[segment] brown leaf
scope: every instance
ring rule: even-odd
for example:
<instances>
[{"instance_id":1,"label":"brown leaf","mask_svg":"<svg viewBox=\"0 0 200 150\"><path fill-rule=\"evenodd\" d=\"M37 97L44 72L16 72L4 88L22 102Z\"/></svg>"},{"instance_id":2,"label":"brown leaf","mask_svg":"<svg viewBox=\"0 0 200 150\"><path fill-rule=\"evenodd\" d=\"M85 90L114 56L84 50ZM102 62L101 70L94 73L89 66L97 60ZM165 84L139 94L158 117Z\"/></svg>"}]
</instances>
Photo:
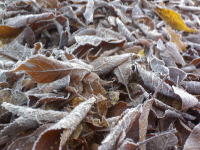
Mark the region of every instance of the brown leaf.
<instances>
[{"instance_id":1,"label":"brown leaf","mask_svg":"<svg viewBox=\"0 0 200 150\"><path fill-rule=\"evenodd\" d=\"M14 91L10 89L6 88L8 89L4 89L0 90L0 104L4 102L10 103L18 105L22 105L22 104L27 102L27 98L25 94L21 92ZM0 114L6 111L0 107Z\"/></svg>"},{"instance_id":2,"label":"brown leaf","mask_svg":"<svg viewBox=\"0 0 200 150\"><path fill-rule=\"evenodd\" d=\"M115 126L101 143L101 144L98 149L101 150L111 150L116 149L119 145L118 141L120 141L124 140L126 134L129 130L134 122L137 120L140 115L140 104L138 107L125 110L123 114L120 116L122 117L121 120L119 120L116 126Z\"/></svg>"},{"instance_id":3,"label":"brown leaf","mask_svg":"<svg viewBox=\"0 0 200 150\"><path fill-rule=\"evenodd\" d=\"M38 2L42 7L49 8L58 8L59 4L59 1L57 0L36 0L37 4Z\"/></svg>"},{"instance_id":4,"label":"brown leaf","mask_svg":"<svg viewBox=\"0 0 200 150\"><path fill-rule=\"evenodd\" d=\"M147 132L148 122L149 115L153 102L154 102L152 98L151 100L147 100L143 105L143 110L140 116L139 121L139 140L140 142L145 141ZM145 150L146 149L146 145L142 145L140 148L141 150Z\"/></svg>"},{"instance_id":5,"label":"brown leaf","mask_svg":"<svg viewBox=\"0 0 200 150\"><path fill-rule=\"evenodd\" d=\"M174 146L178 143L178 139L176 135L172 132L173 130L172 131L168 131L161 133L159 133L153 137L152 137L148 139L150 141L147 144L147 150L159 150L163 149L164 150L169 149L169 148ZM150 140L151 139L153 140Z\"/></svg>"},{"instance_id":6,"label":"brown leaf","mask_svg":"<svg viewBox=\"0 0 200 150\"><path fill-rule=\"evenodd\" d=\"M180 88L173 86L174 93L176 94L181 98L182 102L182 110L186 110L195 106L198 104L198 99L194 96L192 95Z\"/></svg>"},{"instance_id":7,"label":"brown leaf","mask_svg":"<svg viewBox=\"0 0 200 150\"><path fill-rule=\"evenodd\" d=\"M70 136L80 123L85 117L90 110L93 104L95 103L96 99L93 97L88 100L84 102L83 102L73 109L73 110L70 114L66 116L58 122L46 130L42 133L34 144L33 149L34 150L48 150L52 148L55 149L62 149L65 145ZM63 131L65 132L64 135L65 137L62 136Z\"/></svg>"},{"instance_id":8,"label":"brown leaf","mask_svg":"<svg viewBox=\"0 0 200 150\"><path fill-rule=\"evenodd\" d=\"M22 30L22 29L9 26L4 25L0 25L0 38L13 38L17 36Z\"/></svg>"},{"instance_id":9,"label":"brown leaf","mask_svg":"<svg viewBox=\"0 0 200 150\"><path fill-rule=\"evenodd\" d=\"M12 142L7 149L8 150L20 149L21 150L31 150L35 141L42 132L50 126L50 124L45 124L41 126L34 131L34 132L27 136L21 137Z\"/></svg>"},{"instance_id":10,"label":"brown leaf","mask_svg":"<svg viewBox=\"0 0 200 150\"><path fill-rule=\"evenodd\" d=\"M126 54L118 55L106 57L100 57L91 63L91 64L94 68L95 72L100 75L106 74L112 71L112 70L128 60L130 58L134 55L130 53L128 53Z\"/></svg>"},{"instance_id":11,"label":"brown leaf","mask_svg":"<svg viewBox=\"0 0 200 150\"><path fill-rule=\"evenodd\" d=\"M73 63L67 62L69 63L64 63L60 61L40 55L37 55L25 61L12 71L16 72L21 71L26 71L27 74L31 75L34 80L40 83L46 83L54 81L60 79L69 74L69 73L74 71L74 77L76 77L76 70L82 70L82 72L78 75L82 77L83 79L84 75L88 73L87 68L83 73L83 71L85 67L79 64Z\"/></svg>"},{"instance_id":12,"label":"brown leaf","mask_svg":"<svg viewBox=\"0 0 200 150\"><path fill-rule=\"evenodd\" d=\"M16 68L15 67L14 72L23 71L25 71L35 79L33 80L35 80L40 83L45 83L54 81L63 77L67 75L69 72L66 68L70 67L66 65L61 62L58 61L50 58L45 57L45 56L38 55L31 58L24 62Z\"/></svg>"}]
</instances>

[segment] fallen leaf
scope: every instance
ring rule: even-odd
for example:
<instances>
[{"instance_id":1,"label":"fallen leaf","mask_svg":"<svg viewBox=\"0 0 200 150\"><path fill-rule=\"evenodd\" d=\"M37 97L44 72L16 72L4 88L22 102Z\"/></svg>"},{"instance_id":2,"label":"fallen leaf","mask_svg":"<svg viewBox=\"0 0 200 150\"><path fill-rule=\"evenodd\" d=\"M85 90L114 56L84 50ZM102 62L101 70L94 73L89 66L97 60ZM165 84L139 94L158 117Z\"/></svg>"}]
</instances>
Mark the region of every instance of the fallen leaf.
<instances>
[{"instance_id":1,"label":"fallen leaf","mask_svg":"<svg viewBox=\"0 0 200 150\"><path fill-rule=\"evenodd\" d=\"M139 140L140 142L145 141L147 132L148 122L149 114L152 107L153 101L154 103L153 99L146 101L143 105L143 110L140 116L139 121ZM140 147L141 150L145 150L146 149L146 145L145 144Z\"/></svg>"},{"instance_id":2,"label":"fallen leaf","mask_svg":"<svg viewBox=\"0 0 200 150\"><path fill-rule=\"evenodd\" d=\"M198 99L194 96L190 94L184 90L180 88L173 86L174 93L176 94L181 98L182 102L182 110L186 110L195 106L198 104Z\"/></svg>"},{"instance_id":3,"label":"fallen leaf","mask_svg":"<svg viewBox=\"0 0 200 150\"><path fill-rule=\"evenodd\" d=\"M38 2L42 7L49 8L58 8L59 4L59 1L57 0L36 0L37 4Z\"/></svg>"},{"instance_id":4,"label":"fallen leaf","mask_svg":"<svg viewBox=\"0 0 200 150\"><path fill-rule=\"evenodd\" d=\"M118 55L106 57L100 57L92 62L91 64L94 68L95 72L100 75L109 73L110 72L117 67L125 62L130 58L134 56L135 55L131 53L128 53L124 54Z\"/></svg>"},{"instance_id":5,"label":"fallen leaf","mask_svg":"<svg viewBox=\"0 0 200 150\"><path fill-rule=\"evenodd\" d=\"M200 148L200 124L199 124L195 126L188 138L185 143L183 150L199 150Z\"/></svg>"},{"instance_id":6,"label":"fallen leaf","mask_svg":"<svg viewBox=\"0 0 200 150\"><path fill-rule=\"evenodd\" d=\"M63 149L63 145L64 147L66 143L70 136L73 132L77 128L80 123L85 117L90 110L94 103L95 103L96 99L93 97L81 103L70 112L70 114L66 116L58 122L46 130L42 133L34 144L33 149L34 150L47 150L51 149L51 146L54 149ZM64 133L64 134L61 133L65 132Z\"/></svg>"},{"instance_id":7,"label":"fallen leaf","mask_svg":"<svg viewBox=\"0 0 200 150\"><path fill-rule=\"evenodd\" d=\"M13 38L17 36L18 34L19 36L19 33L23 30L21 28L17 28L9 26L4 25L0 25L0 38Z\"/></svg>"},{"instance_id":8,"label":"fallen leaf","mask_svg":"<svg viewBox=\"0 0 200 150\"><path fill-rule=\"evenodd\" d=\"M172 29L168 27L166 28L168 35L169 33L170 39L170 41L176 44L178 48L182 51L185 51L187 46L181 39L181 35L172 30Z\"/></svg>"},{"instance_id":9,"label":"fallen leaf","mask_svg":"<svg viewBox=\"0 0 200 150\"><path fill-rule=\"evenodd\" d=\"M192 32L197 32L197 30L195 29L193 29L187 26L181 16L181 15L174 11L170 9L157 7L154 9L155 11L160 17L161 18L174 29L181 31L188 32L194 33Z\"/></svg>"},{"instance_id":10,"label":"fallen leaf","mask_svg":"<svg viewBox=\"0 0 200 150\"><path fill-rule=\"evenodd\" d=\"M62 62L55 59L50 58L40 55L35 55L35 56L25 61L13 70L15 72L22 71L26 71L27 74L31 75L33 79L39 83L46 83L54 81L62 78L70 73L76 70L86 70L82 72L78 72L80 73L79 76L83 77L90 71L86 69L84 69L85 67L80 64L76 63L69 62L67 63ZM74 72L75 74L77 73L75 72ZM75 75L74 75L74 76L78 77Z\"/></svg>"},{"instance_id":11,"label":"fallen leaf","mask_svg":"<svg viewBox=\"0 0 200 150\"><path fill-rule=\"evenodd\" d=\"M31 150L34 143L38 136L47 128L52 124L45 124L43 125L38 128L31 134L30 135L19 138L11 143L7 149L8 150L20 149L21 150Z\"/></svg>"},{"instance_id":12,"label":"fallen leaf","mask_svg":"<svg viewBox=\"0 0 200 150\"><path fill-rule=\"evenodd\" d=\"M125 136L124 134L126 134L132 126L133 122L137 121L141 113L140 108L141 105L139 105L135 108L128 109L123 112L121 116L121 120L118 121L117 125L113 128L112 128L110 132L106 137L101 143L101 144L98 149L101 150L110 150L114 149L119 146L119 143L117 142L124 140Z\"/></svg>"},{"instance_id":13,"label":"fallen leaf","mask_svg":"<svg viewBox=\"0 0 200 150\"><path fill-rule=\"evenodd\" d=\"M52 13L42 13L40 14L36 14L24 15L20 15L13 18L6 19L5 22L6 25L11 26L17 28L24 27L31 24L35 23L36 21L47 20L52 19L54 18L54 14Z\"/></svg>"}]
</instances>

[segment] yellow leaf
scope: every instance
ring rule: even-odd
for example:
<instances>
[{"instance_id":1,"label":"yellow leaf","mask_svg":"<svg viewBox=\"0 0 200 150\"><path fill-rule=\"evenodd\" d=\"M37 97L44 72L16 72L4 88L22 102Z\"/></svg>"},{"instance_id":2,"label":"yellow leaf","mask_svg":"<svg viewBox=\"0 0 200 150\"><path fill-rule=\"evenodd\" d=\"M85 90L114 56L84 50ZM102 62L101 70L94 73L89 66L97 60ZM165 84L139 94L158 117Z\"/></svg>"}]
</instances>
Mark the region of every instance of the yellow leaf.
<instances>
[{"instance_id":1,"label":"yellow leaf","mask_svg":"<svg viewBox=\"0 0 200 150\"><path fill-rule=\"evenodd\" d=\"M181 31L188 32L197 32L197 30L195 29L193 29L187 26L181 16L181 15L170 9L156 7L155 10L155 11L161 19L165 21L168 24L174 29Z\"/></svg>"},{"instance_id":2,"label":"yellow leaf","mask_svg":"<svg viewBox=\"0 0 200 150\"><path fill-rule=\"evenodd\" d=\"M138 55L141 57L145 56L145 54L144 50L140 50L137 54Z\"/></svg>"},{"instance_id":3,"label":"yellow leaf","mask_svg":"<svg viewBox=\"0 0 200 150\"><path fill-rule=\"evenodd\" d=\"M178 34L169 27L166 28L168 35L169 33L170 39L170 41L176 44L178 48L182 51L186 50L187 45L181 40L181 35Z\"/></svg>"}]
</instances>

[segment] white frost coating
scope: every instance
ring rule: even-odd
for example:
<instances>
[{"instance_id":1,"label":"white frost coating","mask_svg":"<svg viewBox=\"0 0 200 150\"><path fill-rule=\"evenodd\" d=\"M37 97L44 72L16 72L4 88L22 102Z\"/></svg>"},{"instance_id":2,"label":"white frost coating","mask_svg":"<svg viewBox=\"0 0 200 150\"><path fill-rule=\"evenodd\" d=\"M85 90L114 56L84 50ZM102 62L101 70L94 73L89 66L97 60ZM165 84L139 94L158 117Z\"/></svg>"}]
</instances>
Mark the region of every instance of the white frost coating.
<instances>
[{"instance_id":1,"label":"white frost coating","mask_svg":"<svg viewBox=\"0 0 200 150\"><path fill-rule=\"evenodd\" d=\"M126 61L130 58L134 56L136 54L131 53L127 53L125 54L117 55L106 57L100 57L91 63L91 64L94 68L95 72L99 75L108 73L112 71L112 70Z\"/></svg>"},{"instance_id":2,"label":"white frost coating","mask_svg":"<svg viewBox=\"0 0 200 150\"><path fill-rule=\"evenodd\" d=\"M94 97L90 98L90 99L83 102L73 109L70 113L70 114L65 117L58 122L54 125L49 128L43 132L34 144L32 150L35 150L37 146L37 145L41 140L45 134L48 134L48 132L55 131L55 130L59 132L59 130L63 130L67 132L64 134L64 138L63 140L61 136L61 140L59 150L61 150L63 145L68 139L70 136L80 123L85 117L90 110L93 104L94 104L96 100ZM62 132L61 135L62 137Z\"/></svg>"},{"instance_id":3,"label":"white frost coating","mask_svg":"<svg viewBox=\"0 0 200 150\"><path fill-rule=\"evenodd\" d=\"M178 95L182 100L182 109L185 110L186 110L197 105L198 103L198 99L194 96L192 95L180 88L173 86L174 93Z\"/></svg>"},{"instance_id":4,"label":"white frost coating","mask_svg":"<svg viewBox=\"0 0 200 150\"><path fill-rule=\"evenodd\" d=\"M106 41L111 39L104 39L100 37L92 35L81 35L83 36L79 35L81 36L76 36L74 37L76 41L79 45L92 44L90 45L98 46L102 41Z\"/></svg>"},{"instance_id":5,"label":"white frost coating","mask_svg":"<svg viewBox=\"0 0 200 150\"><path fill-rule=\"evenodd\" d=\"M36 67L36 66L28 62L27 62L23 64L29 68L33 68Z\"/></svg>"},{"instance_id":6,"label":"white frost coating","mask_svg":"<svg viewBox=\"0 0 200 150\"><path fill-rule=\"evenodd\" d=\"M47 18L49 16L54 14L52 13L45 13L41 14L31 14L20 16L22 15L17 16L13 18L6 19L5 22L6 25L11 26L17 28L24 26L26 25L24 24L29 24L33 22L37 21L41 19ZM32 19L29 19L30 18Z\"/></svg>"},{"instance_id":7,"label":"white frost coating","mask_svg":"<svg viewBox=\"0 0 200 150\"><path fill-rule=\"evenodd\" d=\"M55 129L59 129L63 128L67 129L70 128L76 124L78 125L86 115L96 100L94 97L90 99L84 102L83 102L73 109L71 113L70 111L70 114L65 117L53 126L47 130Z\"/></svg>"},{"instance_id":8,"label":"white frost coating","mask_svg":"<svg viewBox=\"0 0 200 150\"><path fill-rule=\"evenodd\" d=\"M25 118L41 121L55 121L61 119L65 116L69 114L68 112L63 112L50 110L34 109L28 107L22 106L18 106L8 103L4 102L0 105L3 107L8 110L8 111L13 113L19 116L21 116Z\"/></svg>"},{"instance_id":9,"label":"white frost coating","mask_svg":"<svg viewBox=\"0 0 200 150\"><path fill-rule=\"evenodd\" d=\"M140 110L141 105L139 105L135 108L132 108L127 110L123 113L124 115L123 117L118 123L111 131L108 136L104 139L98 149L99 150L113 150L114 146L116 145L118 140L122 141L124 139L120 138L123 132L127 133L129 129L130 128L132 123L134 122L138 115L140 115L141 111L140 112L141 108ZM123 138L125 138L124 136Z\"/></svg>"},{"instance_id":10,"label":"white frost coating","mask_svg":"<svg viewBox=\"0 0 200 150\"><path fill-rule=\"evenodd\" d=\"M41 84L38 84L38 88L45 93L49 93L53 91L54 90L60 89L65 87L69 85L70 83L70 76L68 75L60 79L54 81L50 83L46 83L45 85L45 83L40 85Z\"/></svg>"},{"instance_id":11,"label":"white frost coating","mask_svg":"<svg viewBox=\"0 0 200 150\"><path fill-rule=\"evenodd\" d=\"M83 15L84 15L85 18L87 23L88 24L93 22L93 18L94 8L94 0L88 0L86 7L86 9Z\"/></svg>"}]
</instances>

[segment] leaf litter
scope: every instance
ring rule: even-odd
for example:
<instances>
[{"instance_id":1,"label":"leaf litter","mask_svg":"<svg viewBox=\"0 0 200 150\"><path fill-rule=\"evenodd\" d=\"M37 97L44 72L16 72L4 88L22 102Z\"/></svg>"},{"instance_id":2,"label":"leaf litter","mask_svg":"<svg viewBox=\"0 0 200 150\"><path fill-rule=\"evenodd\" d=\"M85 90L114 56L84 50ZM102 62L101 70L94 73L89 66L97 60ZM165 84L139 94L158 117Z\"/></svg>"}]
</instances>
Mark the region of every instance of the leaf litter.
<instances>
[{"instance_id":1,"label":"leaf litter","mask_svg":"<svg viewBox=\"0 0 200 150\"><path fill-rule=\"evenodd\" d=\"M199 19L200 15L199 1L191 0L179 0L175 1L155 0L150 1L144 0L131 1L127 0L44 0L5 0L0 2L0 109L0 149L5 150L81 150L132 150L136 149L147 150L190 149L200 149L199 137L200 109L200 74L199 64L200 50L199 35L200 23Z\"/></svg>"}]
</instances>

